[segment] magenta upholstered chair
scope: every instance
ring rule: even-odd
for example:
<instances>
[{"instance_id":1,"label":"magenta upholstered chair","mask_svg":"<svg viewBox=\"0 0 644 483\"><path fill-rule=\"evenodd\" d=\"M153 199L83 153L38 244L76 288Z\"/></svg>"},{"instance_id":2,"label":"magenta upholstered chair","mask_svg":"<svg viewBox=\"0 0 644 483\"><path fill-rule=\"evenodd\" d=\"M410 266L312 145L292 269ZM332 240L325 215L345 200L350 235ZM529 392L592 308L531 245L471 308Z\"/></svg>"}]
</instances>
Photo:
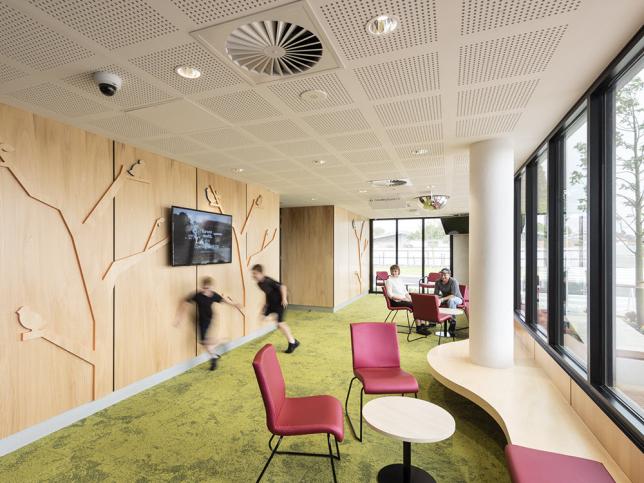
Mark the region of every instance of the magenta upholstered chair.
<instances>
[{"instance_id":1,"label":"magenta upholstered chair","mask_svg":"<svg viewBox=\"0 0 644 483\"><path fill-rule=\"evenodd\" d=\"M389 312L387 316L383 322L389 322L393 323L398 311L405 311L407 316L407 321L409 328L410 326L409 314L412 310L411 308L403 306L393 306L387 292L386 286L383 285L382 290L383 288L383 295L386 301L386 305ZM389 317L393 314L394 314L390 321Z\"/></svg>"},{"instance_id":2,"label":"magenta upholstered chair","mask_svg":"<svg viewBox=\"0 0 644 483\"><path fill-rule=\"evenodd\" d=\"M597 461L509 444L505 448L505 452L512 483L615 483L615 481L605 468L603 464Z\"/></svg>"},{"instance_id":3,"label":"magenta upholstered chair","mask_svg":"<svg viewBox=\"0 0 644 483\"><path fill-rule=\"evenodd\" d=\"M375 282L376 290L377 292L377 287L384 287L385 280L386 281L389 277L389 276L388 272L384 271L377 271L376 273Z\"/></svg>"},{"instance_id":4,"label":"magenta upholstered chair","mask_svg":"<svg viewBox=\"0 0 644 483\"><path fill-rule=\"evenodd\" d=\"M444 328L443 333L447 334L447 322L451 319L451 315L440 313L440 299L437 295L429 294L419 294L411 293L413 309L414 320L421 320L434 323L438 325L444 324ZM439 345L442 336L439 334Z\"/></svg>"},{"instance_id":5,"label":"magenta upholstered chair","mask_svg":"<svg viewBox=\"0 0 644 483\"><path fill-rule=\"evenodd\" d=\"M431 272L425 277L420 279L419 284L419 292L424 293L425 289L433 289L435 282L439 280L441 276L441 274L437 272Z\"/></svg>"},{"instance_id":6,"label":"magenta upholstered chair","mask_svg":"<svg viewBox=\"0 0 644 483\"><path fill-rule=\"evenodd\" d=\"M350 324L354 376L351 380L345 403L345 414L352 432L358 440L362 442L362 411L364 394L400 394L413 393L416 398L419 387L414 376L400 369L400 359L396 327L392 325L373 322ZM363 385L360 396L360 436L356 433L348 413L348 402L353 382L358 378Z\"/></svg>"},{"instance_id":7,"label":"magenta upholstered chair","mask_svg":"<svg viewBox=\"0 0 644 483\"><path fill-rule=\"evenodd\" d=\"M272 451L270 456L257 480L260 481L275 454L281 454L326 457L330 459L334 482L337 482L334 465L334 459L340 460L338 441L344 441L344 424L341 404L339 400L331 396L323 395L295 398L286 397L284 380L274 347L270 344L266 344L256 355L253 361L253 366L261 392L266 412L267 426L272 435L269 441L269 447ZM284 436L308 435L311 434L327 434L328 454L294 452L290 451L279 452L278 448ZM335 437L336 455L332 454L331 435ZM277 443L273 449L272 443L275 436L279 436Z\"/></svg>"}]
</instances>

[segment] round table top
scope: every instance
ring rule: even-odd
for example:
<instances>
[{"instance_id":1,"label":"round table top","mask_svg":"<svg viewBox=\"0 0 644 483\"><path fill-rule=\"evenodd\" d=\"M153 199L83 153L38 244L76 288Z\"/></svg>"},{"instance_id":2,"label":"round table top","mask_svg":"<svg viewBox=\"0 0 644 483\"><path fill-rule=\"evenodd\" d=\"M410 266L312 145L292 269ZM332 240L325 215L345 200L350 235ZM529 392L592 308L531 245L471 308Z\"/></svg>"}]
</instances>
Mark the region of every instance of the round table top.
<instances>
[{"instance_id":1,"label":"round table top","mask_svg":"<svg viewBox=\"0 0 644 483\"><path fill-rule=\"evenodd\" d=\"M464 310L462 309L457 308L451 309L453 308L440 307L439 310L441 314L450 315L459 315L464 314Z\"/></svg>"},{"instance_id":2,"label":"round table top","mask_svg":"<svg viewBox=\"0 0 644 483\"><path fill-rule=\"evenodd\" d=\"M368 425L380 433L402 441L413 443L428 443L437 442L449 438L455 431L455 420L446 410L434 404L412 397L388 396L374 399L368 402L363 408L363 416Z\"/></svg>"}]
</instances>

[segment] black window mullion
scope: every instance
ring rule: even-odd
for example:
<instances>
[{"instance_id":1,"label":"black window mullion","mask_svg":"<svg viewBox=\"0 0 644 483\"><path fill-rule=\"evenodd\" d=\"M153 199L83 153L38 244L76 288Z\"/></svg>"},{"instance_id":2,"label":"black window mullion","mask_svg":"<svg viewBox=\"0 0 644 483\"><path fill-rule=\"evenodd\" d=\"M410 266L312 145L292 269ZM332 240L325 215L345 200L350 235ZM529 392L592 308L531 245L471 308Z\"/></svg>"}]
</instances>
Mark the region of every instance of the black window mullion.
<instances>
[{"instance_id":1,"label":"black window mullion","mask_svg":"<svg viewBox=\"0 0 644 483\"><path fill-rule=\"evenodd\" d=\"M397 218L395 221L395 262L396 266L398 264L399 238L399 234L398 225L399 221Z\"/></svg>"},{"instance_id":2,"label":"black window mullion","mask_svg":"<svg viewBox=\"0 0 644 483\"><path fill-rule=\"evenodd\" d=\"M373 261L374 263L373 254L373 224L374 220L370 218L369 223L370 230L369 231L369 256L370 261L369 268L370 292L375 292L375 285L374 287L375 282L374 278Z\"/></svg>"},{"instance_id":3,"label":"black window mullion","mask_svg":"<svg viewBox=\"0 0 644 483\"><path fill-rule=\"evenodd\" d=\"M526 179L525 185L526 189L526 261L526 306L525 310L526 320L530 325L535 325L537 321L537 284L536 280L537 276L536 250L537 244L536 224L537 210L537 189L536 162L532 161L528 166L525 173Z\"/></svg>"},{"instance_id":4,"label":"black window mullion","mask_svg":"<svg viewBox=\"0 0 644 483\"><path fill-rule=\"evenodd\" d=\"M520 211L521 201L521 176L516 176L514 183L514 263L515 267L514 274L514 308L518 313L520 310L520 267L521 261L520 248L521 226L521 215Z\"/></svg>"},{"instance_id":5,"label":"black window mullion","mask_svg":"<svg viewBox=\"0 0 644 483\"><path fill-rule=\"evenodd\" d=\"M565 175L563 153L563 132L552 138L548 144L548 237L548 341L549 345L555 347L563 344L563 275L562 271L563 263L563 184Z\"/></svg>"},{"instance_id":6,"label":"black window mullion","mask_svg":"<svg viewBox=\"0 0 644 483\"><path fill-rule=\"evenodd\" d=\"M422 218L421 221L421 280L425 275L425 224L426 218Z\"/></svg>"}]
</instances>

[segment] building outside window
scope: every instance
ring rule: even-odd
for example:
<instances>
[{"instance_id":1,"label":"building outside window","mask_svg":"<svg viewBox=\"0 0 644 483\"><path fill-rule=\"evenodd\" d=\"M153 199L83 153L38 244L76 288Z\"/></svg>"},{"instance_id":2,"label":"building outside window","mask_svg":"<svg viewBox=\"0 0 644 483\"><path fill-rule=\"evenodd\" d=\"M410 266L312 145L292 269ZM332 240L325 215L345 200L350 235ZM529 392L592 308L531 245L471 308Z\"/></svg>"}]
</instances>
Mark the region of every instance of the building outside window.
<instances>
[{"instance_id":1,"label":"building outside window","mask_svg":"<svg viewBox=\"0 0 644 483\"><path fill-rule=\"evenodd\" d=\"M536 166L537 188L536 246L537 290L537 327L543 334L547 335L548 327L548 223L548 176L547 167L548 159L546 151L537 158Z\"/></svg>"}]
</instances>

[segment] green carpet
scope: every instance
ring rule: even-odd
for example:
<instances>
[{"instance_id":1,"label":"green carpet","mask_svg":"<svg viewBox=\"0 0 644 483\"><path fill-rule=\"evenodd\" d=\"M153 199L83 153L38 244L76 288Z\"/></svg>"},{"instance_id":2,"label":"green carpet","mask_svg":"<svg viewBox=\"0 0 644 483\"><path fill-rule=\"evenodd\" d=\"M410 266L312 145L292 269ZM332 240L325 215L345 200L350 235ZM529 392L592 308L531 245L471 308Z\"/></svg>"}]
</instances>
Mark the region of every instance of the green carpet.
<instances>
[{"instance_id":1,"label":"green carpet","mask_svg":"<svg viewBox=\"0 0 644 483\"><path fill-rule=\"evenodd\" d=\"M264 409L251 364L255 352L266 343L273 343L280 352L286 346L280 333L275 332L224 355L217 371L209 372L206 363L0 459L0 480L13 482L40 481L135 481L254 482L269 454ZM452 438L436 444L416 444L412 446L412 464L426 469L440 482L508 482L509 478L503 456L504 436L497 424L479 407L442 386L429 375L425 353L438 342L436 336L410 343L399 335L402 367L417 376L421 389L420 396L447 409L456 419L456 432ZM288 395L332 394L343 402L352 375L349 322L382 321L386 315L381 296L369 295L335 314L289 311L287 320L302 345L293 355L279 354ZM373 482L381 466L402 461L402 444L377 433L365 426L365 443L356 442L345 424L345 441L339 445L342 458L336 465L339 482ZM268 482L331 482L331 470L328 459L277 455L262 480ZM326 452L326 436L285 438L280 449ZM354 389L349 406L356 418L360 392Z\"/></svg>"}]
</instances>

